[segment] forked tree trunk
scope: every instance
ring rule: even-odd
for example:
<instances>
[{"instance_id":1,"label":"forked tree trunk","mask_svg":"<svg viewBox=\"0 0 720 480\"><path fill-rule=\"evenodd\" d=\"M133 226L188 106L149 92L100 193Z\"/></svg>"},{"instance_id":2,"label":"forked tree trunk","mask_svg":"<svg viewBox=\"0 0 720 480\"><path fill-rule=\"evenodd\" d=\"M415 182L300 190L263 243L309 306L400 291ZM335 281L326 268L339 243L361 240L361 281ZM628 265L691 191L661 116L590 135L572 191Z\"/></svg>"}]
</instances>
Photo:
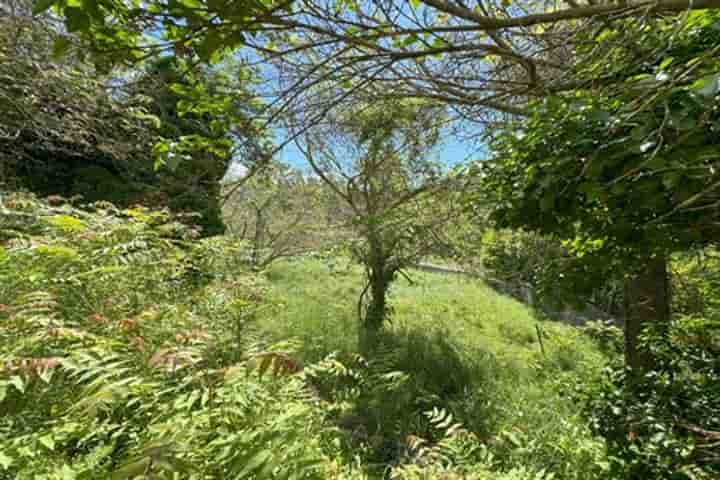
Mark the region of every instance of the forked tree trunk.
<instances>
[{"instance_id":1,"label":"forked tree trunk","mask_svg":"<svg viewBox=\"0 0 720 480\"><path fill-rule=\"evenodd\" d=\"M651 353L639 345L639 337L644 328L654 323L667 323L670 317L667 266L666 256L660 255L648 261L645 270L625 282L625 362L633 371L640 372L653 367L653 359Z\"/></svg>"}]
</instances>

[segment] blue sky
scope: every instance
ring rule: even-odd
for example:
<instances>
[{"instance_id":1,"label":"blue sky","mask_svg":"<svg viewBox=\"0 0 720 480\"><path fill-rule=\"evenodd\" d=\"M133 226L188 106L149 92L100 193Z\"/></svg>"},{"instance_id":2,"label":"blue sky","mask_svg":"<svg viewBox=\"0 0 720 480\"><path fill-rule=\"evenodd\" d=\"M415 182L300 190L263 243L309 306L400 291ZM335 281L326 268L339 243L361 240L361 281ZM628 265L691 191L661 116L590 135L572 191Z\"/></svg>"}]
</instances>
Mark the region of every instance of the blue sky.
<instances>
[{"instance_id":1,"label":"blue sky","mask_svg":"<svg viewBox=\"0 0 720 480\"><path fill-rule=\"evenodd\" d=\"M469 162L469 161L483 158L484 154L482 147L455 139L449 136L437 150L436 154L440 161L449 166L453 166ZM286 147L278 154L277 159L283 163L299 169L303 169L307 168L307 164L301 153L297 149L294 145L291 144Z\"/></svg>"},{"instance_id":2,"label":"blue sky","mask_svg":"<svg viewBox=\"0 0 720 480\"><path fill-rule=\"evenodd\" d=\"M484 149L476 144L454 139L449 133L442 146L437 150L436 154L440 161L449 166L453 166L466 164L473 160L483 159L485 155ZM306 161L296 147L292 143L277 154L276 159L285 164L301 170L305 170L309 168ZM230 180L243 175L245 170L241 165L235 164L230 167L225 178Z\"/></svg>"}]
</instances>

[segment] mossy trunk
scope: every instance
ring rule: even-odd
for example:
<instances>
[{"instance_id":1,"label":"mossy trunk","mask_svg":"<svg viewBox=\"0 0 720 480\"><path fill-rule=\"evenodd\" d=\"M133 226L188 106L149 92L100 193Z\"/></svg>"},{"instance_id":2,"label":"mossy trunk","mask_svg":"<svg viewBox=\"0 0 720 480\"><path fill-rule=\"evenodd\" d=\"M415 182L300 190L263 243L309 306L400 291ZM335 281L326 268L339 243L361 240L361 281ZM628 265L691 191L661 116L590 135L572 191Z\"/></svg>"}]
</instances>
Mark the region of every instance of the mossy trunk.
<instances>
[{"instance_id":1,"label":"mossy trunk","mask_svg":"<svg viewBox=\"0 0 720 480\"><path fill-rule=\"evenodd\" d=\"M648 261L643 271L626 281L625 288L625 364L638 373L653 367L653 359L651 353L640 345L640 336L643 330L650 325L660 323L667 323L670 317L667 266L667 259L663 254Z\"/></svg>"}]
</instances>

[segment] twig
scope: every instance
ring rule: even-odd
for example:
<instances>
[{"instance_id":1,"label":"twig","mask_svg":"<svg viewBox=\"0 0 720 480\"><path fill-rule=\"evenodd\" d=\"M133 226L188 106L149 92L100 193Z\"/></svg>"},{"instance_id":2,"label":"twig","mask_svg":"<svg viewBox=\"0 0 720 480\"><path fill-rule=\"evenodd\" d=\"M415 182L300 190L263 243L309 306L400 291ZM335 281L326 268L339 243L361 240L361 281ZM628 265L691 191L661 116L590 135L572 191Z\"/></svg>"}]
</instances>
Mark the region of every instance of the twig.
<instances>
[{"instance_id":1,"label":"twig","mask_svg":"<svg viewBox=\"0 0 720 480\"><path fill-rule=\"evenodd\" d=\"M541 330L540 325L536 323L535 328L536 326L536 331L542 355L545 356L546 354L542 337L542 333Z\"/></svg>"}]
</instances>

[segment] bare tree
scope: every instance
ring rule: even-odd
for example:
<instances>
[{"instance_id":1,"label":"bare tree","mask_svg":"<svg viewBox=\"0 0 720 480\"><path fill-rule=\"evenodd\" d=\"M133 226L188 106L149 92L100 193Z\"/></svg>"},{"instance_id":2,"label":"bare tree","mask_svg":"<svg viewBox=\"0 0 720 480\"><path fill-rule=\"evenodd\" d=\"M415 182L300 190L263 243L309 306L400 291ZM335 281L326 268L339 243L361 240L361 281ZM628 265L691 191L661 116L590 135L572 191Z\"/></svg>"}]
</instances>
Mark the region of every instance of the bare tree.
<instances>
[{"instance_id":1,"label":"bare tree","mask_svg":"<svg viewBox=\"0 0 720 480\"><path fill-rule=\"evenodd\" d=\"M225 220L230 234L247 241L251 249L251 260L254 267L263 269L277 260L323 249L339 235L336 223L341 220L329 215L323 200L325 187L315 179L308 178L298 171L274 162L245 182L242 187L235 190L225 203Z\"/></svg>"}]
</instances>

